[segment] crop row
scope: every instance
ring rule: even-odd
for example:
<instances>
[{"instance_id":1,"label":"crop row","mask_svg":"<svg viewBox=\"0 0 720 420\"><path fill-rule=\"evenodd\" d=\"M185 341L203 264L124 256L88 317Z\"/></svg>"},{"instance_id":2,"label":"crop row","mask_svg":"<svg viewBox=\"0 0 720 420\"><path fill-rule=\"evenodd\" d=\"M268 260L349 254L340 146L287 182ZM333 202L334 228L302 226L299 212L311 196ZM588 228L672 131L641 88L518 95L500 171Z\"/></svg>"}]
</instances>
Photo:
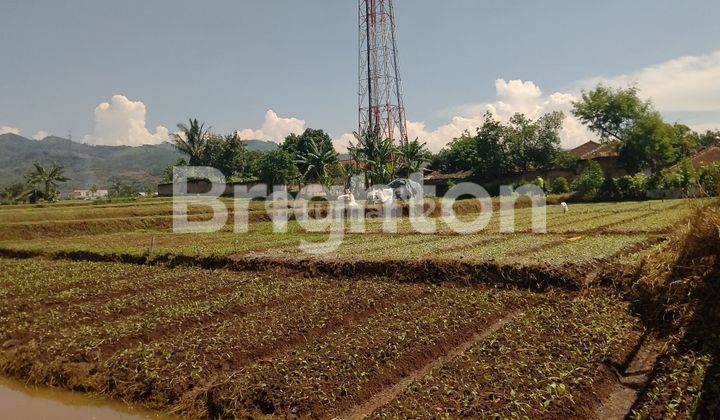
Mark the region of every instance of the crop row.
<instances>
[{"instance_id":1,"label":"crop row","mask_svg":"<svg viewBox=\"0 0 720 420\"><path fill-rule=\"evenodd\" d=\"M65 313L61 310L47 312L35 322L31 317L16 323L6 331L16 334L6 337L5 347L14 350L0 357L0 364L5 372L19 372L34 367L33 375L41 376L46 374L43 364L53 360L62 355L61 359L76 362L93 362L115 351L140 342L151 340L171 332L187 330L218 318L245 314L293 300L304 299L333 286L320 280L297 278L280 278L264 274L244 275L233 273L214 273L208 272L208 276L226 277L226 281L232 282L232 278L246 277L223 289L219 283L204 285L200 282L194 287L181 288L180 293L176 293L169 289L163 289L145 297L140 290L137 297L115 299L99 304L96 309L91 306L69 307ZM183 281L181 272L173 271L179 281ZM95 314L97 319L91 319L88 314ZM123 314L123 309L130 309L127 314ZM77 320L80 324L72 324L72 320ZM184 291L188 296L179 297ZM189 277L194 272L185 272Z\"/></svg>"},{"instance_id":2,"label":"crop row","mask_svg":"<svg viewBox=\"0 0 720 420\"><path fill-rule=\"evenodd\" d=\"M399 302L356 324L340 328L288 351L244 367L211 383L187 395L177 407L183 414L194 416L215 415L241 417L267 415L309 417L332 417L370 398L379 390L396 382L419 366L432 360L447 350L467 340L514 308L524 307L538 298L519 291L494 291L472 288L461 288L438 286L427 296L408 302Z\"/></svg>"},{"instance_id":3,"label":"crop row","mask_svg":"<svg viewBox=\"0 0 720 420\"><path fill-rule=\"evenodd\" d=\"M360 281L346 284L334 283L329 287L316 291L305 299L289 301L282 305L269 307L244 315L215 320L188 330L170 334L117 352L99 364L97 375L91 381L97 390L125 400L138 400L161 407L171 405L194 387L211 379L228 375L246 365L293 348L314 338L322 337L330 331L346 325L354 325L386 306L420 298L430 292L427 287L415 285L398 285L383 281ZM130 387L115 386L116 383L134 385Z\"/></svg>"},{"instance_id":4,"label":"crop row","mask_svg":"<svg viewBox=\"0 0 720 420\"><path fill-rule=\"evenodd\" d=\"M448 236L426 235L351 235L352 240L343 242L334 252L314 256L313 258L328 260L377 261L392 259L420 260L429 259L459 260L469 262L495 261L503 264L518 265L562 265L568 263L582 263L598 260L606 260L629 248L643 243L649 239L648 235L629 235L615 234L580 236L557 235L553 234L541 235L524 233L509 235L458 235ZM290 246L268 255L282 255L289 256L298 255L296 246ZM366 240L356 240L357 236Z\"/></svg>"},{"instance_id":5,"label":"crop row","mask_svg":"<svg viewBox=\"0 0 720 420\"><path fill-rule=\"evenodd\" d=\"M642 419L681 418L714 418L720 410L720 362L718 358L718 344L716 338L706 336L699 339L715 341L703 347L696 340L688 347L688 342L672 343L664 354L660 356L650 383L642 392L629 418Z\"/></svg>"},{"instance_id":6,"label":"crop row","mask_svg":"<svg viewBox=\"0 0 720 420\"><path fill-rule=\"evenodd\" d=\"M602 376L598 374L605 359L623 360L640 335L638 322L629 315L625 304L609 297L580 297L570 301L560 299L539 305L516 318L496 333L486 338L452 361L431 371L423 378L414 382L396 398L375 412L373 418L509 418L588 417L592 415L593 389Z\"/></svg>"},{"instance_id":7,"label":"crop row","mask_svg":"<svg viewBox=\"0 0 720 420\"><path fill-rule=\"evenodd\" d=\"M90 270L96 270L94 279L74 288L57 292L39 287L26 298L21 297L3 303L1 320L6 327L0 334L0 341L11 336L17 345L22 343L21 337L46 340L66 334L68 329L74 329L78 326L91 327L137 316L149 316L153 311L162 312L173 306L192 305L211 296L229 295L238 290L250 291L271 281L270 276L243 276L223 271L215 272L193 269L160 270L156 268L127 266L122 264L111 264L55 262L46 262L43 271L31 272L28 277L43 277L52 282L57 279L66 279L74 274L81 279L88 279L88 273L73 273L72 269L86 266ZM313 283L300 278L295 284L296 290L321 288L326 285ZM120 279L109 278L96 271L104 267L110 272L121 271L127 276ZM30 335L31 331L41 335Z\"/></svg>"}]
</instances>

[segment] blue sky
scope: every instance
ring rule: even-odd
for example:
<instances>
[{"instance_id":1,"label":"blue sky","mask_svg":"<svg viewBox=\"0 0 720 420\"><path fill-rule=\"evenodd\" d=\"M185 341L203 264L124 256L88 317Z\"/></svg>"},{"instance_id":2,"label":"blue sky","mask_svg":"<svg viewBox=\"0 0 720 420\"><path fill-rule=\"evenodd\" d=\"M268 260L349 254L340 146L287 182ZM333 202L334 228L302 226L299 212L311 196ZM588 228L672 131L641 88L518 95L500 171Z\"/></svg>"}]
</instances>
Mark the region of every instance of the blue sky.
<instances>
[{"instance_id":1,"label":"blue sky","mask_svg":"<svg viewBox=\"0 0 720 420\"><path fill-rule=\"evenodd\" d=\"M161 141L167 134L158 125L173 130L176 123L196 115L222 133L245 128L247 134L270 138L282 136L283 131L308 126L325 129L336 139L356 129L357 53L357 0L246 0L194 2L182 0L0 0L0 127L31 137L39 131L64 135L71 129L75 137L100 144L135 144ZM542 112L555 107L566 109L570 96L552 98L553 93L573 95L599 79L610 83L635 83L659 98L658 105L668 118L706 128L720 121L720 86L701 87L720 74L720 34L718 27L720 2L706 0L563 1L397 0L400 50L408 117L415 133L428 138L436 149L459 129L473 124L480 113L492 108L499 116L513 111ZM575 126L568 145L586 136ZM134 122L144 121L148 131L138 133ZM666 91L679 80L688 81L674 92Z\"/></svg>"}]
</instances>

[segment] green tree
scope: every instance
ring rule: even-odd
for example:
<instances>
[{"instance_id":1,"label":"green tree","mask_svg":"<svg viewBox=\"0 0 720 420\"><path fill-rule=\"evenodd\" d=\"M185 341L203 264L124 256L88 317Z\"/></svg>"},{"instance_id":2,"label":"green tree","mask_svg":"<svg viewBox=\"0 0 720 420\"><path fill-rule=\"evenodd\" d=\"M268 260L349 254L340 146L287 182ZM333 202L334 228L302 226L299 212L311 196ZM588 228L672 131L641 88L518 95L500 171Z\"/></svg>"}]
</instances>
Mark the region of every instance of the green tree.
<instances>
[{"instance_id":1,"label":"green tree","mask_svg":"<svg viewBox=\"0 0 720 420\"><path fill-rule=\"evenodd\" d=\"M613 177L609 174L606 174L603 182L598 191L598 196L602 199L607 201L614 200L621 198L619 189L617 183Z\"/></svg>"},{"instance_id":2,"label":"green tree","mask_svg":"<svg viewBox=\"0 0 720 420\"><path fill-rule=\"evenodd\" d=\"M701 141L701 136L686 125L676 123L672 126L674 134L673 145L677 152L679 158L690 157L700 150L702 146Z\"/></svg>"},{"instance_id":3,"label":"green tree","mask_svg":"<svg viewBox=\"0 0 720 420\"><path fill-rule=\"evenodd\" d=\"M118 177L113 177L109 179L110 186L108 193L111 198L133 198L139 196L140 189L136 183L130 182L127 181Z\"/></svg>"},{"instance_id":4,"label":"green tree","mask_svg":"<svg viewBox=\"0 0 720 420\"><path fill-rule=\"evenodd\" d=\"M698 178L699 183L705 192L710 195L720 195L720 163L716 163L714 164L705 166L700 168Z\"/></svg>"},{"instance_id":5,"label":"green tree","mask_svg":"<svg viewBox=\"0 0 720 420\"><path fill-rule=\"evenodd\" d=\"M236 132L230 135L224 136L211 134L207 136L205 148L202 154L202 165L213 167L217 169L224 174L227 179L231 178L242 177L245 170L246 160L246 149L245 144Z\"/></svg>"},{"instance_id":6,"label":"green tree","mask_svg":"<svg viewBox=\"0 0 720 420\"><path fill-rule=\"evenodd\" d=\"M270 187L276 185L288 185L297 181L300 175L292 153L279 149L277 150L264 153L260 156L257 165L258 175L259 179Z\"/></svg>"},{"instance_id":7,"label":"green tree","mask_svg":"<svg viewBox=\"0 0 720 420\"><path fill-rule=\"evenodd\" d=\"M589 160L586 167L583 171L573 183L573 190L577 191L580 196L587 199L591 199L595 198L604 180L603 170L597 162Z\"/></svg>"},{"instance_id":8,"label":"green tree","mask_svg":"<svg viewBox=\"0 0 720 420\"><path fill-rule=\"evenodd\" d=\"M312 137L303 150L299 150L295 161L299 169L304 167L303 177L306 181L313 182L319 182L325 185L331 184L332 178L330 169L338 160L338 154L331 143L322 141L319 143Z\"/></svg>"},{"instance_id":9,"label":"green tree","mask_svg":"<svg viewBox=\"0 0 720 420\"><path fill-rule=\"evenodd\" d=\"M181 132L174 134L174 145L179 151L189 156L189 166L199 166L203 165L207 142L210 133L210 129L205 127L205 123L199 123L197 119L189 119L189 125L181 124L176 125Z\"/></svg>"},{"instance_id":10,"label":"green tree","mask_svg":"<svg viewBox=\"0 0 720 420\"><path fill-rule=\"evenodd\" d=\"M366 183L366 187L390 182L395 173L394 166L394 157L396 150L391 139L382 139L379 134L379 130L369 130L362 133L353 133L356 139L356 143L350 145L349 148L351 154L358 157L364 168Z\"/></svg>"},{"instance_id":11,"label":"green tree","mask_svg":"<svg viewBox=\"0 0 720 420\"><path fill-rule=\"evenodd\" d=\"M650 102L641 100L638 95L638 89L634 87L626 89L615 89L599 84L596 88L590 91L583 91L581 100L573 103L573 114L591 130L597 134L604 140L614 139L620 141L624 141L624 132L635 125L636 121L652 111L652 106Z\"/></svg>"},{"instance_id":12,"label":"green tree","mask_svg":"<svg viewBox=\"0 0 720 420\"><path fill-rule=\"evenodd\" d=\"M33 169L26 177L27 185L33 199L43 199L47 201L53 201L57 200L59 193L58 187L60 183L69 181L69 178L64 176L64 167L53 163L48 170L36 162Z\"/></svg>"},{"instance_id":13,"label":"green tree","mask_svg":"<svg viewBox=\"0 0 720 420\"><path fill-rule=\"evenodd\" d=\"M307 156L310 151L311 143L314 142L318 150L324 151L326 150L334 150L331 137L320 129L307 128L301 135L292 134L287 137L284 142L280 145L280 149L289 153L297 160L302 156ZM303 163L298 163L298 168L301 174L307 173L308 167Z\"/></svg>"},{"instance_id":14,"label":"green tree","mask_svg":"<svg viewBox=\"0 0 720 420\"><path fill-rule=\"evenodd\" d=\"M530 144L532 140L537 134L537 126L523 114L518 113L511 117L505 131L506 140L505 140L511 171L520 173L526 172L531 165L530 153Z\"/></svg>"},{"instance_id":15,"label":"green tree","mask_svg":"<svg viewBox=\"0 0 720 420\"><path fill-rule=\"evenodd\" d=\"M634 125L626 130L624 142L619 145L619 160L632 172L636 172L646 168L657 170L678 161L679 154L675 146L677 142L677 134L673 126L664 122L659 113L654 112L644 116L636 121Z\"/></svg>"},{"instance_id":16,"label":"green tree","mask_svg":"<svg viewBox=\"0 0 720 420\"><path fill-rule=\"evenodd\" d=\"M188 166L187 160L183 158L179 158L176 162L167 166L164 172L162 182L166 183L170 183L174 182L174 168L181 166Z\"/></svg>"},{"instance_id":17,"label":"green tree","mask_svg":"<svg viewBox=\"0 0 720 420\"><path fill-rule=\"evenodd\" d=\"M704 133L699 135L699 143L701 147L706 147L712 145L716 145L720 146L720 130L708 130Z\"/></svg>"},{"instance_id":18,"label":"green tree","mask_svg":"<svg viewBox=\"0 0 720 420\"><path fill-rule=\"evenodd\" d=\"M505 129L501 123L493 118L489 112L484 115L484 121L482 125L478 130L475 139L475 146L476 148L474 156L476 159L473 170L475 175L481 178L486 179L496 178L505 175L508 171L509 160L507 151L505 149L504 139Z\"/></svg>"},{"instance_id":19,"label":"green tree","mask_svg":"<svg viewBox=\"0 0 720 420\"><path fill-rule=\"evenodd\" d=\"M408 178L411 174L419 172L423 164L428 161L430 154L426 147L426 143L422 143L417 139L415 139L399 146L397 150L398 159L397 170L398 176L405 178Z\"/></svg>"},{"instance_id":20,"label":"green tree","mask_svg":"<svg viewBox=\"0 0 720 420\"><path fill-rule=\"evenodd\" d=\"M479 161L477 140L477 136L472 136L466 131L461 137L454 139L431 160L431 168L437 170L447 173L452 173L461 171L474 170L479 167Z\"/></svg>"},{"instance_id":21,"label":"green tree","mask_svg":"<svg viewBox=\"0 0 720 420\"><path fill-rule=\"evenodd\" d=\"M535 132L535 136L530 138L527 150L527 158L531 165L536 169L551 169L557 161L561 151L560 146L561 141L560 134L562 129L565 116L562 112L557 111L543 115L534 123L537 128Z\"/></svg>"},{"instance_id":22,"label":"green tree","mask_svg":"<svg viewBox=\"0 0 720 420\"><path fill-rule=\"evenodd\" d=\"M570 187L567 179L561 176L554 179L551 185L551 190L553 194L565 194L570 192Z\"/></svg>"},{"instance_id":23,"label":"green tree","mask_svg":"<svg viewBox=\"0 0 720 420\"><path fill-rule=\"evenodd\" d=\"M14 204L27 195L28 192L27 185L22 183L15 183L8 186L1 190L0 191L0 203L5 204Z\"/></svg>"}]
</instances>

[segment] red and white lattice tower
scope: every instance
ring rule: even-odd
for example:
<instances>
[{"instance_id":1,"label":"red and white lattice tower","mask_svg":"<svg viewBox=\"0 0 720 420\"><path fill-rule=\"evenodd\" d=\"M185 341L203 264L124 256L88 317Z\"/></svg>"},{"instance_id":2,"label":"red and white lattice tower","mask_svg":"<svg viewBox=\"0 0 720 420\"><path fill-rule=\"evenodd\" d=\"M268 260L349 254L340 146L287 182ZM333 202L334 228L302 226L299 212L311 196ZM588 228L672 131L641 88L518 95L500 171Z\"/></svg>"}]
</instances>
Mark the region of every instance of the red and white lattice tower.
<instances>
[{"instance_id":1,"label":"red and white lattice tower","mask_svg":"<svg viewBox=\"0 0 720 420\"><path fill-rule=\"evenodd\" d=\"M384 138L389 138L401 144L407 143L407 127L399 65L397 42L397 28L394 10L394 0L359 0L359 132L375 130Z\"/></svg>"}]
</instances>

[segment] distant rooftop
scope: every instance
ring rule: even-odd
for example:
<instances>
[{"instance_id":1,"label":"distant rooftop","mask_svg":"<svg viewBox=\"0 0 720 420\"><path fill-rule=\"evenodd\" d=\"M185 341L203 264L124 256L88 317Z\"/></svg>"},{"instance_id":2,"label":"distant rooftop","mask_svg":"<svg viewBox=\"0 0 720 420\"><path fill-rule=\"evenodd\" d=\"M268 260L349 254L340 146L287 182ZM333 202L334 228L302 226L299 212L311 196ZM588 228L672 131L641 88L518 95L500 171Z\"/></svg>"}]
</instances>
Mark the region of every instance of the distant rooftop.
<instances>
[{"instance_id":1,"label":"distant rooftop","mask_svg":"<svg viewBox=\"0 0 720 420\"><path fill-rule=\"evenodd\" d=\"M619 155L618 150L619 143L615 141L611 141L603 143L599 143L594 141L589 141L569 151L570 154L581 160L590 160L599 158L616 157Z\"/></svg>"}]
</instances>

